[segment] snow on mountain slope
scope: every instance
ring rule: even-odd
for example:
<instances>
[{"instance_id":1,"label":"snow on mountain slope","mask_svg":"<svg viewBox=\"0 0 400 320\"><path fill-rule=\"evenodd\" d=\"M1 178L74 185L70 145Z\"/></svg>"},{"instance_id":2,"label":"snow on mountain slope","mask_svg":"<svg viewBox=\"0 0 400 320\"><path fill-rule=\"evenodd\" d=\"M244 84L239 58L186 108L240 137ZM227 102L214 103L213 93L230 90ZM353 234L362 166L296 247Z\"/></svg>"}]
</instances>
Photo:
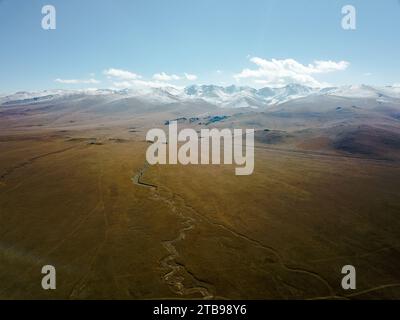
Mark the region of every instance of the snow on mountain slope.
<instances>
[{"instance_id":1,"label":"snow on mountain slope","mask_svg":"<svg viewBox=\"0 0 400 320\"><path fill-rule=\"evenodd\" d=\"M381 87L376 87L365 85L353 85L349 86L345 86L331 89L328 93L330 95L349 98L364 98L371 99L392 98L396 99L400 98L400 88L391 86Z\"/></svg>"},{"instance_id":2,"label":"snow on mountain slope","mask_svg":"<svg viewBox=\"0 0 400 320\"><path fill-rule=\"evenodd\" d=\"M57 99L76 97L76 96L107 95L115 93L113 90L107 89L82 89L80 90L47 90L32 92L24 92L26 91L17 92L13 94L0 97L0 105L30 104L34 103L50 101Z\"/></svg>"},{"instance_id":3,"label":"snow on mountain slope","mask_svg":"<svg viewBox=\"0 0 400 320\"><path fill-rule=\"evenodd\" d=\"M184 88L169 87L126 89L122 90L102 89L67 90L46 90L38 92L18 92L14 94L0 97L0 105L5 106L22 104L30 104L51 101L57 99L68 99L102 95L116 100L134 97L143 102L160 105L183 102L189 102L195 100L202 100L216 106L223 108L261 108L280 104L301 98L313 96L327 96L360 99L368 99L379 102L396 101L400 98L400 87L391 86L381 87L375 87L364 85L356 85L337 87L318 89L296 84L291 84L280 88L272 88L268 87L260 89L256 89L249 87L232 85L227 87L212 85L194 85Z\"/></svg>"},{"instance_id":4,"label":"snow on mountain slope","mask_svg":"<svg viewBox=\"0 0 400 320\"><path fill-rule=\"evenodd\" d=\"M124 97L134 97L145 102L153 103L158 104L166 104L178 102L182 100L182 90L172 87L149 88L133 89L129 89L122 91L124 92L118 91L114 94L123 94Z\"/></svg>"},{"instance_id":5,"label":"snow on mountain slope","mask_svg":"<svg viewBox=\"0 0 400 320\"><path fill-rule=\"evenodd\" d=\"M22 103L25 101L27 102L32 101L32 102L36 100L50 99L57 95L59 95L63 93L65 91L61 90L43 90L45 91L32 92L28 92L22 91L14 93L14 94L3 96L0 99L0 103L3 104L11 103L13 102L18 103Z\"/></svg>"},{"instance_id":6,"label":"snow on mountain slope","mask_svg":"<svg viewBox=\"0 0 400 320\"><path fill-rule=\"evenodd\" d=\"M308 87L295 84L292 84L282 88L263 88L258 90L250 87L242 87L234 86L224 87L212 85L195 85L185 88L184 92L189 97L198 99L202 99L210 103L218 105L221 107L244 107L257 108L273 104L281 103L293 99L306 96L315 92L315 90Z\"/></svg>"}]
</instances>

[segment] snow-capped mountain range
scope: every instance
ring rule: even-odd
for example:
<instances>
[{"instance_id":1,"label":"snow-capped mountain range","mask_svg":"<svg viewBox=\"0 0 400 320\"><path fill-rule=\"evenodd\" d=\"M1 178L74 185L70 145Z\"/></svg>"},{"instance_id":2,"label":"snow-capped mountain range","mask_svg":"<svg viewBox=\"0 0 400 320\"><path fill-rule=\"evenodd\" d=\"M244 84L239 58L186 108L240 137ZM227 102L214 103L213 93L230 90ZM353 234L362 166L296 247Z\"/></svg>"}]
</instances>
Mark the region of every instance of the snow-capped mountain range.
<instances>
[{"instance_id":1,"label":"snow-capped mountain range","mask_svg":"<svg viewBox=\"0 0 400 320\"><path fill-rule=\"evenodd\" d=\"M346 98L371 99L384 102L388 102L400 100L400 87L394 86L379 87L364 85L354 85L338 87L324 88L313 88L297 84L290 84L284 87L277 88L266 87L261 89L257 89L249 87L232 85L226 87L214 85L194 85L183 88L169 87L115 90L109 89L54 90L46 90L38 92L18 92L12 95L0 96L0 104L3 106L19 104L29 104L33 103L51 101L55 99L67 99L70 97L105 96L118 100L133 97L147 102L159 104L164 104L184 102L189 102L195 100L202 100L222 108L242 108L246 107L255 109L273 105L278 105L296 99L312 96L332 96Z\"/></svg>"}]
</instances>

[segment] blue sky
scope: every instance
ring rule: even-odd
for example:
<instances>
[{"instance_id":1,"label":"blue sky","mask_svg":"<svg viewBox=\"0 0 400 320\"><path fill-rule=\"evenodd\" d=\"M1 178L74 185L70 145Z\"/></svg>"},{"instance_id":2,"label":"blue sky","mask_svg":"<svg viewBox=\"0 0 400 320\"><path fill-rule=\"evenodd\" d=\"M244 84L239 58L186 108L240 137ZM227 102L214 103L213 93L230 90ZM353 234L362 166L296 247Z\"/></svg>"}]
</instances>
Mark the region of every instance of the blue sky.
<instances>
[{"instance_id":1,"label":"blue sky","mask_svg":"<svg viewBox=\"0 0 400 320\"><path fill-rule=\"evenodd\" d=\"M337 85L362 83L380 85L400 83L400 2L396 0L263 0L89 0L0 0L0 93L24 90L97 87L102 88L165 83L177 85L187 85L193 83L236 84L257 86L283 84L290 82ZM341 8L347 4L355 5L357 16L357 30L343 30L341 26ZM57 30L42 30L41 25L42 16L41 9L46 3L56 7Z\"/></svg>"}]
</instances>

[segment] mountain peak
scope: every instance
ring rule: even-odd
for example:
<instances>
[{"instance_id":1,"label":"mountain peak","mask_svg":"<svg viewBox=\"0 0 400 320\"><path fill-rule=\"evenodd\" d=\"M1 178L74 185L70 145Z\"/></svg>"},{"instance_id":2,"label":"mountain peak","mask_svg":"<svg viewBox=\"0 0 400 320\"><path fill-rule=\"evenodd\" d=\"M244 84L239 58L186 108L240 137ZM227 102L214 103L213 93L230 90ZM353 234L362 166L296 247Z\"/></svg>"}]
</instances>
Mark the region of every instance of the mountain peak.
<instances>
[{"instance_id":1,"label":"mountain peak","mask_svg":"<svg viewBox=\"0 0 400 320\"><path fill-rule=\"evenodd\" d=\"M314 95L326 95L349 98L375 99L377 101L381 101L391 99L400 99L400 87L391 86L379 87L364 84L358 85L349 85L340 87L318 88L313 88L300 84L292 83L280 88L265 87L260 89L245 86L230 85L225 87L211 84L197 85L195 84L184 88L180 88L171 86L124 89L120 90L110 89L55 90L47 90L36 92L31 92L21 91L14 94L0 97L0 104L28 104L40 101L50 101L56 99L62 99L78 97L85 95L91 96L95 95L114 96L122 96L125 98L135 97L147 101L155 102L160 104L198 99L220 107L235 108L243 107L254 108L261 108L270 105L278 105L291 100L302 98Z\"/></svg>"}]
</instances>

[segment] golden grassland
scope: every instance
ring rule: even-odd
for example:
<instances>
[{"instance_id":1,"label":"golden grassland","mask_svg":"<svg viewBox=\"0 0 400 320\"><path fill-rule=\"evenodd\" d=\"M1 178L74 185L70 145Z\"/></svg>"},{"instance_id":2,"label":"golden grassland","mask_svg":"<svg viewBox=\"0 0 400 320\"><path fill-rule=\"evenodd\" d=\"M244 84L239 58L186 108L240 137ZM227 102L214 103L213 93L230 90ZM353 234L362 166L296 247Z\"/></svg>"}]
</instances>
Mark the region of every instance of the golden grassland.
<instances>
[{"instance_id":1,"label":"golden grassland","mask_svg":"<svg viewBox=\"0 0 400 320\"><path fill-rule=\"evenodd\" d=\"M132 134L121 128L114 131L38 132L23 134L1 134L0 176L0 297L5 299L134 299L176 298L262 299L369 298L400 298L400 166L394 162L266 149L261 146L256 149L254 174L247 177L234 176L234 166L156 166L144 167L147 144L139 134ZM355 265L357 272L357 290L349 292L341 290L341 268L348 264ZM57 290L44 291L41 287L41 267L47 263L57 268ZM143 173L136 184L134 176L143 169Z\"/></svg>"}]
</instances>

